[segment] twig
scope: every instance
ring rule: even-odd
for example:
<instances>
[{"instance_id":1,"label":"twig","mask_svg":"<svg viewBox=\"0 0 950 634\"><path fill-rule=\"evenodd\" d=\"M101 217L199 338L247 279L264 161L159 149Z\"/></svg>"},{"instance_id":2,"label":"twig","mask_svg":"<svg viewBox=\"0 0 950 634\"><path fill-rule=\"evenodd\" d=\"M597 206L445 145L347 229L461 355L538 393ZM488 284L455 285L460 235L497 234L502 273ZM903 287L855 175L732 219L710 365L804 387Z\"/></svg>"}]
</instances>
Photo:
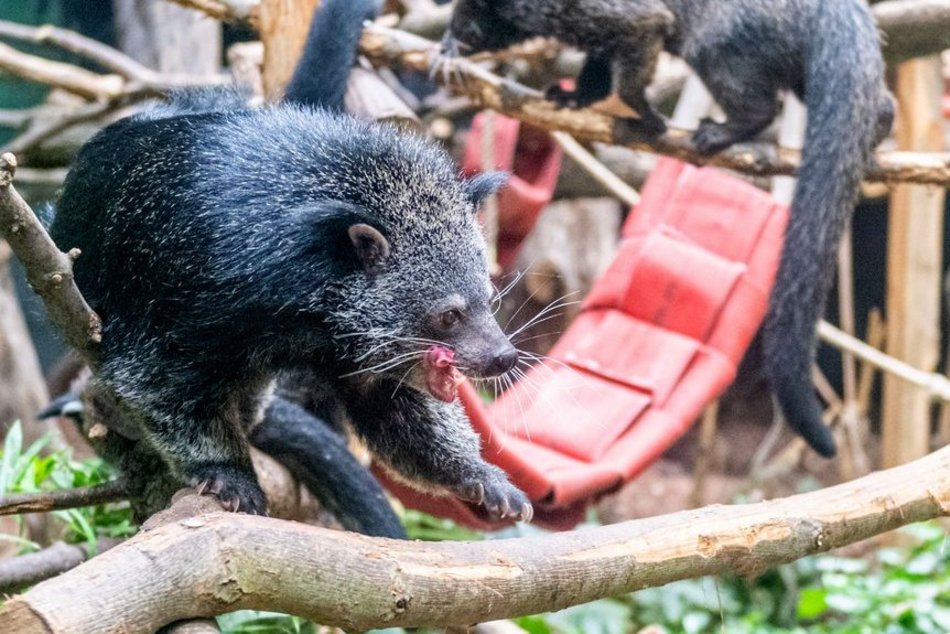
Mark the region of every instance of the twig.
<instances>
[{"instance_id":1,"label":"twig","mask_svg":"<svg viewBox=\"0 0 950 634\"><path fill-rule=\"evenodd\" d=\"M867 417L870 407L875 375L877 371L874 365L862 359L860 366L858 385L858 396L859 414ZM877 350L883 350L885 339L886 329L880 309L875 308L870 311L866 329L866 344Z\"/></svg>"},{"instance_id":2,"label":"twig","mask_svg":"<svg viewBox=\"0 0 950 634\"><path fill-rule=\"evenodd\" d=\"M115 73L108 75L98 74L77 66L25 53L0 42L0 68L22 78L56 87L95 101L129 102L141 97L162 96L176 88L225 84L231 81L226 77L207 77L159 73L139 63L118 50L69 30L47 25L36 27L0 20L0 38L12 39L53 45L84 57Z\"/></svg>"},{"instance_id":3,"label":"twig","mask_svg":"<svg viewBox=\"0 0 950 634\"><path fill-rule=\"evenodd\" d=\"M95 551L89 543L74 545L59 542L39 551L0 561L0 594L9 594L53 577L79 566L93 555L104 552L118 544L122 540L103 538L96 540Z\"/></svg>"},{"instance_id":4,"label":"twig","mask_svg":"<svg viewBox=\"0 0 950 634\"><path fill-rule=\"evenodd\" d=\"M640 200L640 194L621 179L571 136L562 132L556 131L551 133L555 140L569 157L577 163L599 183L628 206L636 206Z\"/></svg>"},{"instance_id":5,"label":"twig","mask_svg":"<svg viewBox=\"0 0 950 634\"><path fill-rule=\"evenodd\" d=\"M167 622L241 609L277 610L353 631L385 627L460 625L552 610L683 579L728 572L752 577L775 565L863 540L906 524L950 514L950 447L917 461L824 490L756 504L711 507L569 533L479 542L420 543L373 538L262 517L218 513L174 521L136 536L104 554L7 602L0 611L0 622L17 634L151 632Z\"/></svg>"},{"instance_id":6,"label":"twig","mask_svg":"<svg viewBox=\"0 0 950 634\"><path fill-rule=\"evenodd\" d=\"M95 102L83 105L53 120L29 129L11 141L0 151L18 154L28 151L52 137L78 124L96 120L138 99L146 97L146 93L136 92L121 95L116 98L105 101Z\"/></svg>"},{"instance_id":7,"label":"twig","mask_svg":"<svg viewBox=\"0 0 950 634\"><path fill-rule=\"evenodd\" d=\"M689 131L672 130L655 141L639 138L624 121L591 109L570 110L558 108L538 91L495 75L466 59L457 59L453 64L462 80L452 84L452 88L467 95L480 105L544 128L566 132L579 140L624 145L633 149L669 155L697 164L711 164L758 176L794 175L800 164L800 152L763 144L744 144L710 157L700 156L691 145ZM437 51L435 43L410 34L371 23L365 27L360 51L376 65L397 64L425 72ZM866 174L868 181L907 182L950 185L950 153L926 154L907 152L879 152Z\"/></svg>"},{"instance_id":8,"label":"twig","mask_svg":"<svg viewBox=\"0 0 950 634\"><path fill-rule=\"evenodd\" d=\"M938 373L933 373L918 369L906 363L888 355L860 340L851 336L823 321L819 326L818 333L821 339L841 349L846 350L873 366L890 373L908 382L925 389L933 398L945 401L950 401L950 379Z\"/></svg>"},{"instance_id":9,"label":"twig","mask_svg":"<svg viewBox=\"0 0 950 634\"><path fill-rule=\"evenodd\" d=\"M70 64L50 60L21 52L5 44L0 43L0 69L25 79L36 82L58 87L88 99L106 99L117 96L122 92L125 81L118 75L101 75Z\"/></svg>"},{"instance_id":10,"label":"twig","mask_svg":"<svg viewBox=\"0 0 950 634\"><path fill-rule=\"evenodd\" d=\"M184 7L200 11L215 19L227 22L249 22L252 26L256 24L257 15L256 10L261 0L169 0L169 1Z\"/></svg>"},{"instance_id":11,"label":"twig","mask_svg":"<svg viewBox=\"0 0 950 634\"><path fill-rule=\"evenodd\" d=\"M89 506L120 501L126 499L127 494L125 481L121 479L111 481L96 485L71 489L19 494L0 497L0 516L34 512L43 512Z\"/></svg>"},{"instance_id":12,"label":"twig","mask_svg":"<svg viewBox=\"0 0 950 634\"><path fill-rule=\"evenodd\" d=\"M52 321L69 342L91 366L95 363L97 347L101 340L101 326L99 318L88 305L75 284L72 274L72 262L81 255L77 248L66 254L62 253L52 241L30 208L15 190L12 183L16 166L15 156L7 153L0 156L0 236L6 240L15 254L24 266L28 281L34 290L43 300Z\"/></svg>"},{"instance_id":13,"label":"twig","mask_svg":"<svg viewBox=\"0 0 950 634\"><path fill-rule=\"evenodd\" d=\"M706 486L706 481L712 465L718 421L719 401L715 401L705 408L701 423L699 440L696 446L696 455L693 472L693 487L690 497L690 507L695 508L703 506Z\"/></svg>"},{"instance_id":14,"label":"twig","mask_svg":"<svg viewBox=\"0 0 950 634\"><path fill-rule=\"evenodd\" d=\"M87 59L128 79L144 80L148 78L158 78L159 74L119 51L98 41L73 31L49 25L36 27L0 19L0 38L13 39L53 45Z\"/></svg>"}]
</instances>

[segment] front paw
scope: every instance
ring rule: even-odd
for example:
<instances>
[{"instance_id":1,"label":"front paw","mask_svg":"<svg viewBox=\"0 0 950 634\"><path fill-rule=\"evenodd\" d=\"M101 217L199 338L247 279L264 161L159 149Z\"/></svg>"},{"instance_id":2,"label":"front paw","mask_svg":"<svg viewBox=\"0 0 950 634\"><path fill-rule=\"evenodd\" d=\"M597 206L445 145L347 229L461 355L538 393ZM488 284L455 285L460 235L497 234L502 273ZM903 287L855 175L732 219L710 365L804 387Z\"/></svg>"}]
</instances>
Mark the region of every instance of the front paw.
<instances>
[{"instance_id":1,"label":"front paw","mask_svg":"<svg viewBox=\"0 0 950 634\"><path fill-rule=\"evenodd\" d=\"M466 482L454 489L455 494L462 500L480 507L491 520L499 520L510 519L521 521L530 522L533 516L533 507L525 494L509 482L506 475L500 470L487 473L479 479Z\"/></svg>"},{"instance_id":2,"label":"front paw","mask_svg":"<svg viewBox=\"0 0 950 634\"><path fill-rule=\"evenodd\" d=\"M225 510L256 515L267 515L267 500L253 473L229 464L209 464L194 470L189 480L189 484L196 489L199 495L213 495L219 499Z\"/></svg>"},{"instance_id":3,"label":"front paw","mask_svg":"<svg viewBox=\"0 0 950 634\"><path fill-rule=\"evenodd\" d=\"M583 107L590 104L588 102L582 103L579 91L575 90L566 90L558 85L551 85L545 92L546 99L553 102L560 108L569 108L574 109Z\"/></svg>"},{"instance_id":4,"label":"front paw","mask_svg":"<svg viewBox=\"0 0 950 634\"><path fill-rule=\"evenodd\" d=\"M700 123L692 138L693 145L701 155L708 156L715 154L723 150L732 145L735 141L732 134L725 125L718 123L713 120L705 117Z\"/></svg>"}]
</instances>

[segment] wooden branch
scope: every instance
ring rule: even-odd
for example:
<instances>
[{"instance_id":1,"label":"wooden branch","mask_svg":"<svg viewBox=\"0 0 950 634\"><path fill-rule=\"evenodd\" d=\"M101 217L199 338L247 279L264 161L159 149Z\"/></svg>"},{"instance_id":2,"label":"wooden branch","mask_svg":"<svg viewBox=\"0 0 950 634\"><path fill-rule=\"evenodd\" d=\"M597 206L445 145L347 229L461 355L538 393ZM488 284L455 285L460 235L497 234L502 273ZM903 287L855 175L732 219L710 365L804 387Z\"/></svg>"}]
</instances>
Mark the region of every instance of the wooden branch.
<instances>
[{"instance_id":1,"label":"wooden branch","mask_svg":"<svg viewBox=\"0 0 950 634\"><path fill-rule=\"evenodd\" d=\"M89 543L75 545L58 542L40 551L0 561L0 593L9 594L61 574L78 566L95 554L104 552L118 544L121 540L103 538L96 541L95 552Z\"/></svg>"},{"instance_id":2,"label":"wooden branch","mask_svg":"<svg viewBox=\"0 0 950 634\"><path fill-rule=\"evenodd\" d=\"M0 612L0 623L21 634L150 632L172 621L248 608L288 612L351 631L382 627L459 625L557 609L683 579L729 572L752 577L775 565L863 540L906 524L950 514L950 447L912 463L817 492L757 504L711 507L582 531L506 540L425 544L365 537L261 517L217 513L172 521L135 537L100 556L7 602Z\"/></svg>"},{"instance_id":3,"label":"wooden branch","mask_svg":"<svg viewBox=\"0 0 950 634\"><path fill-rule=\"evenodd\" d=\"M96 485L71 489L18 494L0 497L0 516L34 512L43 512L89 506L124 500L127 495L126 484L123 480L119 479Z\"/></svg>"},{"instance_id":4,"label":"wooden branch","mask_svg":"<svg viewBox=\"0 0 950 634\"><path fill-rule=\"evenodd\" d=\"M69 344L78 351L89 364L94 365L96 357L96 350L101 340L101 326L99 318L88 305L75 284L72 274L72 262L81 255L78 249L71 250L69 254L62 253L52 241L33 212L16 191L12 183L16 167L16 158L8 153L0 156L0 237L6 240L24 267L28 281L33 289L43 300L52 321L66 338Z\"/></svg>"},{"instance_id":5,"label":"wooden branch","mask_svg":"<svg viewBox=\"0 0 950 634\"><path fill-rule=\"evenodd\" d=\"M89 99L105 99L119 95L123 90L125 82L120 75L101 75L70 64L50 60L21 52L10 46L0 43L0 69L31 81L58 87Z\"/></svg>"},{"instance_id":6,"label":"wooden branch","mask_svg":"<svg viewBox=\"0 0 950 634\"><path fill-rule=\"evenodd\" d=\"M261 0L169 0L169 1L184 7L200 11L211 17L225 22L238 23L248 22L255 27L257 23L257 10Z\"/></svg>"},{"instance_id":7,"label":"wooden branch","mask_svg":"<svg viewBox=\"0 0 950 634\"><path fill-rule=\"evenodd\" d=\"M888 0L876 4L871 8L884 37L884 54L888 62L895 63L905 61L914 57L928 56L950 48L950 0Z\"/></svg>"},{"instance_id":8,"label":"wooden branch","mask_svg":"<svg viewBox=\"0 0 950 634\"><path fill-rule=\"evenodd\" d=\"M12 39L56 46L94 62L102 67L127 78L134 78L142 80L149 77L158 77L157 73L117 50L98 41L73 31L49 25L35 27L33 26L0 19L0 38Z\"/></svg>"},{"instance_id":9,"label":"wooden branch","mask_svg":"<svg viewBox=\"0 0 950 634\"><path fill-rule=\"evenodd\" d=\"M79 124L97 120L132 102L147 97L147 93L137 92L123 95L104 101L98 101L82 105L54 119L32 127L9 142L2 150L16 155L26 152L64 131Z\"/></svg>"},{"instance_id":10,"label":"wooden branch","mask_svg":"<svg viewBox=\"0 0 950 634\"><path fill-rule=\"evenodd\" d=\"M453 89L466 95L480 105L550 130L561 130L582 141L610 143L634 149L673 156L693 163L716 165L756 176L794 175L800 163L800 152L761 144L738 145L712 157L701 157L690 144L690 131L673 130L657 140L645 140L621 120L591 109L568 110L558 108L538 91L495 75L466 59L452 60L453 70L443 75L452 82ZM397 64L420 71L428 69L438 49L435 43L404 32L369 23L364 31L360 51L376 65ZM879 152L865 177L873 181L950 185L950 153L927 154L906 152Z\"/></svg>"}]
</instances>

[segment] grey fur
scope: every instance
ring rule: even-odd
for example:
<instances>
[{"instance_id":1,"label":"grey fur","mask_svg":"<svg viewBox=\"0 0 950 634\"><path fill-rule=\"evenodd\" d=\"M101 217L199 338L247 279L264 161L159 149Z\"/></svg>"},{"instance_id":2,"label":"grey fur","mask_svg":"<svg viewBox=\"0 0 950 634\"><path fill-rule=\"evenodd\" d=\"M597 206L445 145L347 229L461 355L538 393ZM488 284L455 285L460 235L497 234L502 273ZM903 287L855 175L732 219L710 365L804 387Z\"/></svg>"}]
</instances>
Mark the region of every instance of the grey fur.
<instances>
[{"instance_id":1,"label":"grey fur","mask_svg":"<svg viewBox=\"0 0 950 634\"><path fill-rule=\"evenodd\" d=\"M103 320L103 338L93 396L118 411L131 428L129 435L163 459L177 480L216 494L231 509L263 514L267 504L250 463L247 437L266 407L271 384L281 371L312 368L326 390L342 395L341 407L358 407L360 421L403 420L432 433L393 434L389 428L377 430L387 438L376 446L383 459L410 479L462 491L474 477L499 502L497 516L518 517L531 513L526 497L480 457L478 445L440 436L460 431L459 407L437 403L423 355L434 345L453 351L456 366L476 377L504 373L513 348L490 313L491 291L484 242L474 211L498 179L465 181L448 155L435 144L387 125L358 121L341 113L343 87L365 17L372 12L370 0L326 0L314 20L303 61L319 59L335 68L322 68L315 86L299 69L283 103L257 109L245 107L241 93L227 90L182 93L152 111L111 124L83 147L65 183L51 232L59 246L83 250L75 269L76 283ZM430 477L415 467L434 454L446 459ZM135 469L135 460L113 457L126 470ZM445 311L458 311L459 320L446 321ZM391 411L403 402L412 407L404 413ZM298 469L306 453L292 456Z\"/></svg>"}]
</instances>

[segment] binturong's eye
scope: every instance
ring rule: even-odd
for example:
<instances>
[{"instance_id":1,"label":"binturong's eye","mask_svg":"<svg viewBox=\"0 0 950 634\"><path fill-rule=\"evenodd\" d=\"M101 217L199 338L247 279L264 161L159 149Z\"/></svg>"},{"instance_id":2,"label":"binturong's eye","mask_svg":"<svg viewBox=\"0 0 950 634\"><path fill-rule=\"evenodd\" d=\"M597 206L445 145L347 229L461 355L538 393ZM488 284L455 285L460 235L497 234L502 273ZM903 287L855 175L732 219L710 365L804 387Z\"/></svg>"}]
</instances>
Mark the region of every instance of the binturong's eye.
<instances>
[{"instance_id":1,"label":"binturong's eye","mask_svg":"<svg viewBox=\"0 0 950 634\"><path fill-rule=\"evenodd\" d=\"M460 310L454 308L445 311L440 314L440 320L443 327L448 328L453 326L462 319L462 314Z\"/></svg>"}]
</instances>

